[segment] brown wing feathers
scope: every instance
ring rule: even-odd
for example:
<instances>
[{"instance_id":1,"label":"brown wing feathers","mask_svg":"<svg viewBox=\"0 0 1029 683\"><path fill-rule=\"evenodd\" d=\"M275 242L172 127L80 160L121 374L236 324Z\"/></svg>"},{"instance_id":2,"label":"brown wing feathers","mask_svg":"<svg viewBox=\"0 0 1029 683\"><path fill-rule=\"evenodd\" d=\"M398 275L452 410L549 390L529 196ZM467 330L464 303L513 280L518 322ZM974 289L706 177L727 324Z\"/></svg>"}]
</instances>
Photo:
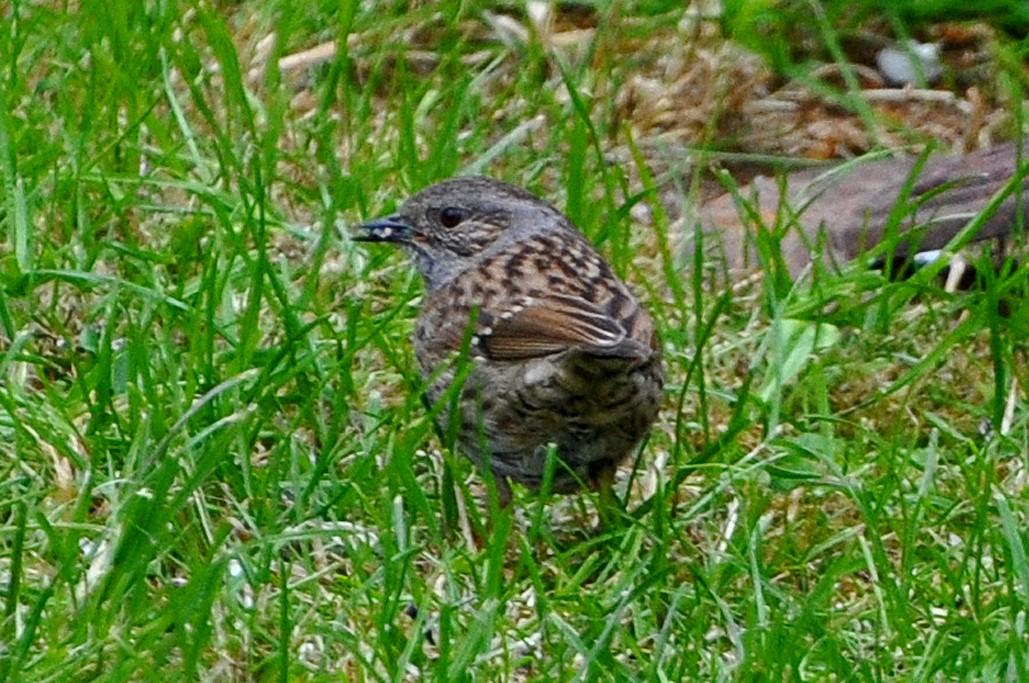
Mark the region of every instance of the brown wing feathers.
<instances>
[{"instance_id":1,"label":"brown wing feathers","mask_svg":"<svg viewBox=\"0 0 1029 683\"><path fill-rule=\"evenodd\" d=\"M478 345L487 356L499 360L514 360L548 355L574 348L602 355L635 357L643 351L642 346L630 338L622 322L614 318L594 304L576 296L553 294L540 298L528 297L494 315L482 318L477 332Z\"/></svg>"}]
</instances>

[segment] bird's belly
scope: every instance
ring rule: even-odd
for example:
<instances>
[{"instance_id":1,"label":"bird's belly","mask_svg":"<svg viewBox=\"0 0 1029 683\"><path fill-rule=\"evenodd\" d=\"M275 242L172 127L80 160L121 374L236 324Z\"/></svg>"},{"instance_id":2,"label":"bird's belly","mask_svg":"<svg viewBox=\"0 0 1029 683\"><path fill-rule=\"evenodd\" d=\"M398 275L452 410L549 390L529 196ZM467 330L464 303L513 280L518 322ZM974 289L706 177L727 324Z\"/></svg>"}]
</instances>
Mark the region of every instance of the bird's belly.
<instances>
[{"instance_id":1,"label":"bird's belly","mask_svg":"<svg viewBox=\"0 0 1029 683\"><path fill-rule=\"evenodd\" d=\"M461 449L474 461L493 470L495 475L511 478L533 488L540 485L546 469L549 446L553 444L560 460L555 471L554 490L569 490L579 482L589 481L600 468L613 467L626 458L643 437L657 413L662 383L659 362L629 368L623 367L597 371L595 365L587 372L573 364L557 362L551 357L518 363L479 365L467 377L459 403L461 410L459 436Z\"/></svg>"}]
</instances>

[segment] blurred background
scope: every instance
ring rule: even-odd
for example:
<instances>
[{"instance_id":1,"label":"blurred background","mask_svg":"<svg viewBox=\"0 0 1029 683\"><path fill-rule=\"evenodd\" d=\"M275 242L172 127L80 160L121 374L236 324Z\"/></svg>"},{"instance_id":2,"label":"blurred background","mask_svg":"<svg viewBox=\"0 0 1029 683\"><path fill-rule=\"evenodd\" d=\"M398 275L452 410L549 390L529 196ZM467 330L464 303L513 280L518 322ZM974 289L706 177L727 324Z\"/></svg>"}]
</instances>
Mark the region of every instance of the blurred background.
<instances>
[{"instance_id":1,"label":"blurred background","mask_svg":"<svg viewBox=\"0 0 1029 683\"><path fill-rule=\"evenodd\" d=\"M1021 138L1025 130L1029 5L1023 2L768 0L596 2L144 1L13 2L0 5L0 657L0 677L10 680L466 680L1029 680L1029 539L1026 276L1015 237L1009 260L983 255L971 290L946 289L930 273L899 281L862 263L795 282L773 261L749 278L712 279L690 245L699 206L755 180L873 155L975 152ZM436 432L423 405L409 339L422 285L402 255L350 242L348 230L438 179L473 172L524 185L568 213L654 313L670 373L664 410L646 446L619 474L625 524L599 531L589 493L559 499L518 491L512 508L490 514L481 480Z\"/></svg>"}]
</instances>

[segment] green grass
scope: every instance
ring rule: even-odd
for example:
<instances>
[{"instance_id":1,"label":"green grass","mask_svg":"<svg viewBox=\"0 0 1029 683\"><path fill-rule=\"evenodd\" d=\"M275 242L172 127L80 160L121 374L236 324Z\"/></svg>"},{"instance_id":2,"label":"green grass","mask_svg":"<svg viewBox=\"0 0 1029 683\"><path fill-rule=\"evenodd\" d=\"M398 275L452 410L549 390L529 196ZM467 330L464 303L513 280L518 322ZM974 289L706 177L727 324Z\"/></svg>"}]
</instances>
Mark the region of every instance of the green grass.
<instances>
[{"instance_id":1,"label":"green grass","mask_svg":"<svg viewBox=\"0 0 1029 683\"><path fill-rule=\"evenodd\" d=\"M394 680L421 676L449 680L1023 680L1029 677L1029 530L1026 269L999 272L972 294L946 294L927 276L895 284L856 268L795 289L772 270L762 283L732 291L701 280L677 241L675 213L700 195L700 182L656 128L636 124L620 97L674 45L687 57L718 38L692 31L679 2L599 3L583 22L599 30L554 50L507 32L484 6L529 25L519 8L498 3L291 3L85 2L79 7L17 1L0 9L0 600L0 680ZM663 415L638 460L625 468L629 516L614 529L597 533L590 495L543 499L519 489L513 511L490 511L480 475L441 442L422 403L409 338L422 287L402 256L348 240L347 225L385 211L430 182L472 169L527 186L564 208L648 303L662 332L669 378ZM999 101L1023 101L1024 73L1001 41L989 94ZM343 46L331 60L281 73L274 60L332 39ZM717 105L690 145L721 150L730 116Z\"/></svg>"}]
</instances>

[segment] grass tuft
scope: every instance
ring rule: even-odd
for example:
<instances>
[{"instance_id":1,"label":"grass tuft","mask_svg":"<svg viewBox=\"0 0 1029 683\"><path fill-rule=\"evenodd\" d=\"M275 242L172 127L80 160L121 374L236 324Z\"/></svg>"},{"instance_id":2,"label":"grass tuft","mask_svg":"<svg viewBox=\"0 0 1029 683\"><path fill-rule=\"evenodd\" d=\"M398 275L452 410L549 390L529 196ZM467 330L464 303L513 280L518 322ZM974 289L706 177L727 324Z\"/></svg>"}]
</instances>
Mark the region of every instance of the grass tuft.
<instances>
[{"instance_id":1,"label":"grass tuft","mask_svg":"<svg viewBox=\"0 0 1029 683\"><path fill-rule=\"evenodd\" d=\"M1029 543L1026 272L1015 263L982 268L978 289L947 293L929 270L903 282L857 267L813 273L799 286L786 278L778 242L790 227L785 210L759 246L763 278L729 287L707 278L702 250L682 247L695 205L726 189L747 205L745 182L756 170L938 138L945 144L998 140L1024 130L1022 48L980 22L961 34L985 66L973 96L959 72L944 86L981 114L973 131L961 106L867 102L849 60L853 37L865 31L925 37L939 17L894 12L885 24L835 2L799 2L819 19L794 42L783 41L798 3L731 3L725 16L673 2L604 3L215 3L110 1L75 5L14 2L0 10L0 680L359 680L1004 679L1029 679ZM350 242L349 225L387 212L409 193L444 177L474 171L525 185L563 208L645 300L660 328L669 376L662 417L636 459L621 472L617 492L628 508L622 522L598 532L591 497L517 494L508 510L432 421L409 342L422 287L403 257ZM766 31L775 73L751 52ZM1022 15L1012 6L984 17L1004 27ZM733 171L713 179L709 164Z\"/></svg>"}]
</instances>

